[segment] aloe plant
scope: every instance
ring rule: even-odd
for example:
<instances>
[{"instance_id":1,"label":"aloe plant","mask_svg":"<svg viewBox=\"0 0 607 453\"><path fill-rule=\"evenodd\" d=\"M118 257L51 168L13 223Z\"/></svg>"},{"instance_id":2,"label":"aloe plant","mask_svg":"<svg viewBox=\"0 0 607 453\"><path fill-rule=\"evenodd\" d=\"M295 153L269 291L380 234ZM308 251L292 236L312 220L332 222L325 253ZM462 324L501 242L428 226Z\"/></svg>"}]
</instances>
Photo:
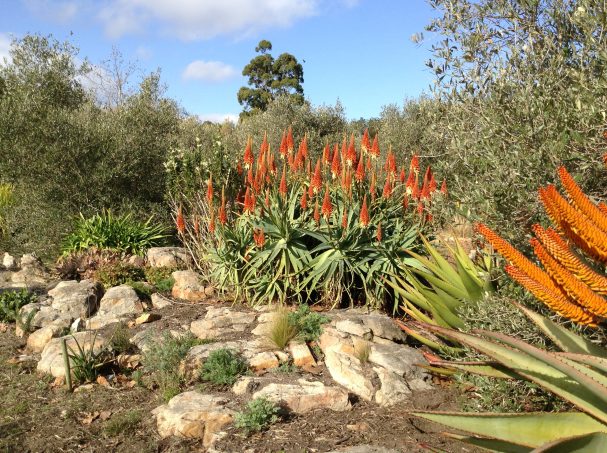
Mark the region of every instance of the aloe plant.
<instances>
[{"instance_id":1,"label":"aloe plant","mask_svg":"<svg viewBox=\"0 0 607 453\"><path fill-rule=\"evenodd\" d=\"M454 362L430 359L432 366L508 379L521 379L530 381L571 403L578 411L560 413L480 414L445 412L414 412L416 416L468 433L468 435L454 434L448 435L465 442L496 451L510 452L543 451L567 452L572 451L607 451L607 354L607 350L576 334L525 307L515 303L561 350L556 352L543 350L516 338L499 333L480 330L466 333L434 325L424 325L426 329L442 337L472 348L488 357L490 361L470 362Z\"/></svg>"}]
</instances>

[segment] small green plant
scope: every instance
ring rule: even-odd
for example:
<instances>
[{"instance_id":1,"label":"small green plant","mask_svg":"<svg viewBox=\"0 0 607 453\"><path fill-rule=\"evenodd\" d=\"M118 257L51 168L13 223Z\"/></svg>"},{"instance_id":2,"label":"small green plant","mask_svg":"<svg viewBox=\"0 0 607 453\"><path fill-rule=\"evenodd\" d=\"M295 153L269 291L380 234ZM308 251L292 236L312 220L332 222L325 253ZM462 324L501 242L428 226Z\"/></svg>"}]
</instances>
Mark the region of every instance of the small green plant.
<instances>
[{"instance_id":1,"label":"small green plant","mask_svg":"<svg viewBox=\"0 0 607 453\"><path fill-rule=\"evenodd\" d=\"M9 206L13 203L13 186L9 184L4 183L0 183L0 236L4 236L8 231L8 227L6 219L6 211Z\"/></svg>"},{"instance_id":2,"label":"small green plant","mask_svg":"<svg viewBox=\"0 0 607 453\"><path fill-rule=\"evenodd\" d=\"M247 435L254 432L258 432L266 429L272 424L276 423L279 419L278 413L279 415L280 408L271 401L265 398L256 398L248 403L245 410L236 414L235 419L235 427L244 431Z\"/></svg>"},{"instance_id":3,"label":"small green plant","mask_svg":"<svg viewBox=\"0 0 607 453\"><path fill-rule=\"evenodd\" d=\"M271 324L268 331L268 338L273 345L282 350L287 346L289 342L295 338L298 334L298 327L290 313L285 308L279 308L274 314Z\"/></svg>"},{"instance_id":4,"label":"small green plant","mask_svg":"<svg viewBox=\"0 0 607 453\"><path fill-rule=\"evenodd\" d=\"M144 271L140 268L123 262L118 262L116 263L111 263L103 264L95 271L94 276L95 279L103 284L105 288L108 288L125 284L131 284L134 282L141 281L145 279Z\"/></svg>"},{"instance_id":5,"label":"small green plant","mask_svg":"<svg viewBox=\"0 0 607 453\"><path fill-rule=\"evenodd\" d=\"M246 374L248 367L247 362L241 357L230 349L223 348L211 352L208 358L204 363L201 369L200 374L201 379L217 385L232 385L240 375Z\"/></svg>"},{"instance_id":6,"label":"small green plant","mask_svg":"<svg viewBox=\"0 0 607 453\"><path fill-rule=\"evenodd\" d=\"M129 331L127 327L124 323L118 323L114 329L111 336L110 341L110 347L116 354L120 354L128 352L132 349L133 346L130 341L130 335Z\"/></svg>"},{"instance_id":7,"label":"small green plant","mask_svg":"<svg viewBox=\"0 0 607 453\"><path fill-rule=\"evenodd\" d=\"M30 310L25 313L20 312L22 311L17 312L15 317L15 321L17 325L24 333L28 334L33 332L33 320L37 312L36 310Z\"/></svg>"},{"instance_id":8,"label":"small green plant","mask_svg":"<svg viewBox=\"0 0 607 453\"><path fill-rule=\"evenodd\" d=\"M88 346L82 346L75 337L72 337L75 343L76 350L69 345L68 346L69 353L68 354L71 364L71 368L75 381L79 383L93 382L99 374L99 370L107 363L107 359L109 354L108 349L104 348L96 348L97 344L97 332L95 332L92 341L90 341Z\"/></svg>"},{"instance_id":9,"label":"small green plant","mask_svg":"<svg viewBox=\"0 0 607 453\"><path fill-rule=\"evenodd\" d=\"M171 291L174 284L174 280L171 274L176 270L171 267L146 267L144 270L145 276L145 280L154 286L158 292L164 293L168 293Z\"/></svg>"},{"instance_id":10,"label":"small green plant","mask_svg":"<svg viewBox=\"0 0 607 453\"><path fill-rule=\"evenodd\" d=\"M289 314L289 321L292 325L296 326L298 339L305 342L317 341L322 333L322 325L330 321L328 317L327 317L311 311L308 305L300 305L296 311Z\"/></svg>"},{"instance_id":11,"label":"small green plant","mask_svg":"<svg viewBox=\"0 0 607 453\"><path fill-rule=\"evenodd\" d=\"M0 294L0 321L5 322L15 322L19 317L19 312L22 307L26 305L37 301L37 296L34 294L24 289L25 290L13 291L6 291Z\"/></svg>"},{"instance_id":12,"label":"small green plant","mask_svg":"<svg viewBox=\"0 0 607 453\"><path fill-rule=\"evenodd\" d=\"M298 369L293 363L292 361L286 361L282 363L279 366L274 369L275 372L287 374L292 373L297 371Z\"/></svg>"},{"instance_id":13,"label":"small green plant","mask_svg":"<svg viewBox=\"0 0 607 453\"><path fill-rule=\"evenodd\" d=\"M178 394L184 381L184 377L179 370L179 365L192 347L201 343L198 339L191 334L187 334L179 337L174 337L167 332L159 339L152 341L149 348L144 354L142 358L142 362L146 370L152 373L151 380L153 384L157 385L164 400L168 401L174 396Z\"/></svg>"},{"instance_id":14,"label":"small green plant","mask_svg":"<svg viewBox=\"0 0 607 453\"><path fill-rule=\"evenodd\" d=\"M140 299L150 300L153 289L148 283L139 281L133 282L127 282L127 284L133 288L137 294Z\"/></svg>"},{"instance_id":15,"label":"small green plant","mask_svg":"<svg viewBox=\"0 0 607 453\"><path fill-rule=\"evenodd\" d=\"M81 213L72 233L66 237L63 246L63 253L66 254L94 247L101 249L108 249L126 253L142 255L148 248L161 245L165 242L167 235L163 226L152 222L153 218L151 216L145 223L134 219L131 214L115 215L109 210L104 211L89 218L85 218Z\"/></svg>"},{"instance_id":16,"label":"small green plant","mask_svg":"<svg viewBox=\"0 0 607 453\"><path fill-rule=\"evenodd\" d=\"M130 410L122 414L116 414L105 424L104 429L105 433L110 436L116 436L120 434L134 430L140 423L142 419L142 413L138 410Z\"/></svg>"}]
</instances>

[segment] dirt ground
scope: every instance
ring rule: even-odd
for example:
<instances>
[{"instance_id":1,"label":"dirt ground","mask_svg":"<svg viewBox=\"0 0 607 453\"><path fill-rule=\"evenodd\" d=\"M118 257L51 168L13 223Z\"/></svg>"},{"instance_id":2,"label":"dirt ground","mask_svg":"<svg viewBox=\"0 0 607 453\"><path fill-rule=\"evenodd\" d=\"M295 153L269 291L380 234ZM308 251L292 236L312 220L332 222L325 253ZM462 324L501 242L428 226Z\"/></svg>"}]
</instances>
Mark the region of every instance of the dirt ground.
<instances>
[{"instance_id":1,"label":"dirt ground","mask_svg":"<svg viewBox=\"0 0 607 453\"><path fill-rule=\"evenodd\" d=\"M81 392L68 393L63 386L53 386L53 377L37 374L35 360L16 360L23 353L24 341L14 335L14 325L0 330L0 452L177 452L204 451L199 441L191 441L178 438L159 439L151 410L163 403L156 391L141 386L112 388L95 385L93 389ZM216 444L217 450L228 452L325 452L354 445L367 444L396 449L403 452L430 451L453 452L474 451L461 444L439 436L440 427L431 425L409 415L408 411L415 409L455 409L456 390L438 385L435 390L416 394L409 405L387 409L356 400L351 411L343 412L319 411L303 416L286 416L267 431L246 437L234 428L229 428L227 436ZM245 401L234 398L228 388L222 393L233 401L236 409L244 407ZM300 377L297 373L276 378L286 381ZM206 389L220 394L222 389ZM201 384L193 384L194 389Z\"/></svg>"}]
</instances>

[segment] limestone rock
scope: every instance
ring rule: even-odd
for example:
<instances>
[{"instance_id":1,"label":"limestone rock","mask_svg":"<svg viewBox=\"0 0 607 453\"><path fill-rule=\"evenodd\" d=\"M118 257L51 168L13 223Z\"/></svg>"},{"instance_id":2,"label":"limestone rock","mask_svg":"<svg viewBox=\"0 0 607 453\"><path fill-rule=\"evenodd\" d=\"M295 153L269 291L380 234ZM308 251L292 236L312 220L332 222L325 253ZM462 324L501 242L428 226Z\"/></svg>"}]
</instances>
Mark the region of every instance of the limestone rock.
<instances>
[{"instance_id":1,"label":"limestone rock","mask_svg":"<svg viewBox=\"0 0 607 453\"><path fill-rule=\"evenodd\" d=\"M19 284L23 284L27 287L32 288L44 288L49 284L51 277L39 258L32 254L24 254L20 260L20 270L11 274L11 282Z\"/></svg>"},{"instance_id":2,"label":"limestone rock","mask_svg":"<svg viewBox=\"0 0 607 453\"><path fill-rule=\"evenodd\" d=\"M62 334L70 326L64 323L63 320L59 319L44 327L31 333L27 340L27 348L33 352L39 352L43 351L45 347L51 339Z\"/></svg>"},{"instance_id":3,"label":"limestone rock","mask_svg":"<svg viewBox=\"0 0 607 453\"><path fill-rule=\"evenodd\" d=\"M226 399L193 391L188 391L175 396L166 404L158 407L151 412L156 416L158 432L162 438L173 436L202 439L203 446L208 449L216 439L217 432L233 420L233 411L225 407Z\"/></svg>"},{"instance_id":4,"label":"limestone rock","mask_svg":"<svg viewBox=\"0 0 607 453\"><path fill-rule=\"evenodd\" d=\"M410 378L424 378L428 374L415 364L426 363L426 361L421 353L417 350L407 346L393 343L389 344L378 344L372 343L369 358L369 362L380 366L401 376L404 376L407 380Z\"/></svg>"},{"instance_id":5,"label":"limestone rock","mask_svg":"<svg viewBox=\"0 0 607 453\"><path fill-rule=\"evenodd\" d=\"M97 311L102 293L101 285L90 280L85 280L79 281L72 280L70 281L62 281L54 288L47 293L52 297L51 307L59 312L74 318L88 318Z\"/></svg>"},{"instance_id":6,"label":"limestone rock","mask_svg":"<svg viewBox=\"0 0 607 453\"><path fill-rule=\"evenodd\" d=\"M48 373L55 377L65 376L65 372L64 363L61 346L61 338L66 338L68 347L68 353L70 346L73 351L78 351L77 342L83 350L88 351L92 348L94 352L99 352L105 345L105 338L90 332L80 332L64 337L51 339L46 345L42 351L41 358L37 366L37 370L41 372Z\"/></svg>"},{"instance_id":7,"label":"limestone rock","mask_svg":"<svg viewBox=\"0 0 607 453\"><path fill-rule=\"evenodd\" d=\"M338 331L349 334L358 336L367 339L372 339L372 333L370 328L363 325L363 321L356 319L345 319L336 322L335 327Z\"/></svg>"},{"instance_id":8,"label":"limestone rock","mask_svg":"<svg viewBox=\"0 0 607 453\"><path fill-rule=\"evenodd\" d=\"M305 343L290 342L288 346L291 355L293 359L293 364L298 367L307 368L316 366L316 361L309 348Z\"/></svg>"},{"instance_id":9,"label":"limestone rock","mask_svg":"<svg viewBox=\"0 0 607 453\"><path fill-rule=\"evenodd\" d=\"M160 315L155 313L143 313L135 319L135 325L139 325L154 322L162 318L161 317Z\"/></svg>"},{"instance_id":10,"label":"limestone rock","mask_svg":"<svg viewBox=\"0 0 607 453\"><path fill-rule=\"evenodd\" d=\"M108 316L119 317L127 315L138 314L143 311L143 306L134 289L128 285L124 284L119 286L113 287L107 290L100 303L98 315L103 316Z\"/></svg>"},{"instance_id":11,"label":"limestone rock","mask_svg":"<svg viewBox=\"0 0 607 453\"><path fill-rule=\"evenodd\" d=\"M150 267L155 267L182 268L187 267L191 260L187 251L185 248L177 247L153 247L148 250L146 255L147 261Z\"/></svg>"},{"instance_id":12,"label":"limestone rock","mask_svg":"<svg viewBox=\"0 0 607 453\"><path fill-rule=\"evenodd\" d=\"M383 314L370 314L361 318L364 325L372 331L374 342L377 337L401 343L406 340L406 335L403 330L399 328L391 318Z\"/></svg>"},{"instance_id":13,"label":"limestone rock","mask_svg":"<svg viewBox=\"0 0 607 453\"><path fill-rule=\"evenodd\" d=\"M247 329L249 325L255 321L255 316L251 313L233 311L229 308L219 307L210 307L207 312L204 319L191 322L190 329L194 335L201 339L222 338L228 337L235 332L243 332Z\"/></svg>"},{"instance_id":14,"label":"limestone rock","mask_svg":"<svg viewBox=\"0 0 607 453\"><path fill-rule=\"evenodd\" d=\"M127 263L132 266L141 268L145 266L145 258L141 256L136 255L132 255L127 259Z\"/></svg>"},{"instance_id":15,"label":"limestone rock","mask_svg":"<svg viewBox=\"0 0 607 453\"><path fill-rule=\"evenodd\" d=\"M243 376L237 380L234 384L232 388L233 393L240 396L242 395L251 394L262 386L262 385L271 383L271 378L260 376L255 377L253 376Z\"/></svg>"},{"instance_id":16,"label":"limestone rock","mask_svg":"<svg viewBox=\"0 0 607 453\"><path fill-rule=\"evenodd\" d=\"M252 370L258 373L271 369L279 367L279 361L275 354L271 352L267 351L257 354L249 359L249 364Z\"/></svg>"},{"instance_id":17,"label":"limestone rock","mask_svg":"<svg viewBox=\"0 0 607 453\"><path fill-rule=\"evenodd\" d=\"M214 294L214 289L211 287L206 287L200 279L200 275L193 271L186 270L182 271L177 271L172 273L175 283L172 289L172 295L174 298L186 300L192 302L198 302L206 299Z\"/></svg>"},{"instance_id":18,"label":"limestone rock","mask_svg":"<svg viewBox=\"0 0 607 453\"><path fill-rule=\"evenodd\" d=\"M403 378L397 374L380 367L375 367L374 370L377 374L381 383L381 388L375 393L375 401L381 406L391 406L402 402L408 400L411 394L411 390Z\"/></svg>"},{"instance_id":19,"label":"limestone rock","mask_svg":"<svg viewBox=\"0 0 607 453\"><path fill-rule=\"evenodd\" d=\"M284 405L291 411L295 413L302 414L318 409L329 409L335 411L345 411L351 408L347 391L337 386L326 386L320 382L311 382L301 379L295 384L280 384L274 383L270 384L253 394L253 399L257 398L264 397L276 403Z\"/></svg>"},{"instance_id":20,"label":"limestone rock","mask_svg":"<svg viewBox=\"0 0 607 453\"><path fill-rule=\"evenodd\" d=\"M373 398L375 391L373 384L370 378L366 376L358 359L349 354L345 353L334 347L331 347L325 350L325 364L331 375L335 381L363 399L369 401Z\"/></svg>"},{"instance_id":21,"label":"limestone rock","mask_svg":"<svg viewBox=\"0 0 607 453\"><path fill-rule=\"evenodd\" d=\"M17 262L15 258L7 252L5 252L3 257L2 264L3 268L6 270L12 271L17 269Z\"/></svg>"},{"instance_id":22,"label":"limestone rock","mask_svg":"<svg viewBox=\"0 0 607 453\"><path fill-rule=\"evenodd\" d=\"M152 307L156 309L162 309L169 306L173 305L173 302L168 298L158 293L154 293L151 295L151 299Z\"/></svg>"}]
</instances>

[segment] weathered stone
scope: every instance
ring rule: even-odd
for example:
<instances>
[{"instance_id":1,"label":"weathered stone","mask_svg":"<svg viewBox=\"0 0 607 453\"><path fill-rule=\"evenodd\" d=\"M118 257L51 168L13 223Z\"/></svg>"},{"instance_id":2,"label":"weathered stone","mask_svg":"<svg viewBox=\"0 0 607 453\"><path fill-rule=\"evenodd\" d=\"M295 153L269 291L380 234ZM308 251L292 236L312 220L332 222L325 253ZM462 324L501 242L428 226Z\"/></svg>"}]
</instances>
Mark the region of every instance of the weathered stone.
<instances>
[{"instance_id":1,"label":"weathered stone","mask_svg":"<svg viewBox=\"0 0 607 453\"><path fill-rule=\"evenodd\" d=\"M375 393L375 401L381 406L391 406L402 402L408 400L411 394L411 390L403 378L397 374L380 367L373 367L381 382L381 388Z\"/></svg>"},{"instance_id":2,"label":"weathered stone","mask_svg":"<svg viewBox=\"0 0 607 453\"><path fill-rule=\"evenodd\" d=\"M145 258L141 256L136 255L132 255L127 259L127 263L132 266L137 267L144 267L145 265Z\"/></svg>"},{"instance_id":3,"label":"weathered stone","mask_svg":"<svg viewBox=\"0 0 607 453\"><path fill-rule=\"evenodd\" d=\"M24 254L20 260L20 270L11 274L11 280L13 283L22 284L30 288L44 288L49 284L51 277L39 258L32 254Z\"/></svg>"},{"instance_id":4,"label":"weathered stone","mask_svg":"<svg viewBox=\"0 0 607 453\"><path fill-rule=\"evenodd\" d=\"M3 257L2 264L3 268L7 270L12 271L17 269L17 262L15 258L7 252L5 252Z\"/></svg>"},{"instance_id":5,"label":"weathered stone","mask_svg":"<svg viewBox=\"0 0 607 453\"><path fill-rule=\"evenodd\" d=\"M116 363L119 367L123 368L134 369L140 365L141 361L141 354L131 354L121 353L116 358Z\"/></svg>"},{"instance_id":6,"label":"weathered stone","mask_svg":"<svg viewBox=\"0 0 607 453\"><path fill-rule=\"evenodd\" d=\"M233 411L225 407L227 401L222 398L193 391L189 391L175 396L166 404L158 407L152 411L157 420L157 428L161 437L177 436L201 439L204 447L208 448L215 442L217 432L233 421Z\"/></svg>"},{"instance_id":7,"label":"weathered stone","mask_svg":"<svg viewBox=\"0 0 607 453\"><path fill-rule=\"evenodd\" d=\"M186 270L173 272L172 275L175 281L172 291L172 295L174 298L186 300L192 302L197 302L202 301L210 297L214 294L214 289L211 287L206 287L200 279L200 275L193 271Z\"/></svg>"},{"instance_id":8,"label":"weathered stone","mask_svg":"<svg viewBox=\"0 0 607 453\"><path fill-rule=\"evenodd\" d=\"M97 311L102 293L101 285L90 280L85 280L79 281L72 280L70 281L62 281L54 288L47 293L52 297L51 307L59 312L75 318L88 318Z\"/></svg>"},{"instance_id":9,"label":"weathered stone","mask_svg":"<svg viewBox=\"0 0 607 453\"><path fill-rule=\"evenodd\" d=\"M77 342L84 351L91 351L91 347L94 352L100 351L104 347L105 343L104 338L90 331L88 332L80 332L64 337L51 339L44 348L37 366L37 370L41 372L48 373L56 377L65 375L64 361L62 353L61 344L62 338L66 338L68 347L74 351L78 351Z\"/></svg>"},{"instance_id":10,"label":"weathered stone","mask_svg":"<svg viewBox=\"0 0 607 453\"><path fill-rule=\"evenodd\" d=\"M186 268L191 262L188 252L185 248L177 247L154 247L149 249L148 250L146 256L149 267Z\"/></svg>"},{"instance_id":11,"label":"weathered stone","mask_svg":"<svg viewBox=\"0 0 607 453\"><path fill-rule=\"evenodd\" d=\"M167 335L174 338L179 338L186 334L186 332L172 330L166 331L168 330L160 329L153 324L144 329L134 335L129 339L130 343L134 345L143 352L147 352L152 347L162 342Z\"/></svg>"},{"instance_id":12,"label":"weathered stone","mask_svg":"<svg viewBox=\"0 0 607 453\"><path fill-rule=\"evenodd\" d=\"M249 364L252 370L258 373L261 372L278 367L279 363L278 359L274 353L267 351L256 354L256 355L249 359Z\"/></svg>"},{"instance_id":13,"label":"weathered stone","mask_svg":"<svg viewBox=\"0 0 607 453\"><path fill-rule=\"evenodd\" d=\"M220 338L228 337L235 332L244 332L251 323L255 322L255 316L251 313L231 311L231 309L222 307L210 307L207 312L204 319L198 320L191 323L190 329L194 335L201 339Z\"/></svg>"},{"instance_id":14,"label":"weathered stone","mask_svg":"<svg viewBox=\"0 0 607 453\"><path fill-rule=\"evenodd\" d=\"M319 339L319 346L325 355L328 349L338 350L352 355L354 352L352 339L348 335L338 331L332 327L325 327Z\"/></svg>"},{"instance_id":15,"label":"weathered stone","mask_svg":"<svg viewBox=\"0 0 607 453\"><path fill-rule=\"evenodd\" d=\"M293 359L293 365L306 369L305 368L316 366L316 361L309 348L305 343L294 342L290 342L288 346L289 351Z\"/></svg>"},{"instance_id":16,"label":"weathered stone","mask_svg":"<svg viewBox=\"0 0 607 453\"><path fill-rule=\"evenodd\" d=\"M60 335L65 332L69 325L67 325L60 319L30 334L27 340L27 348L33 352L41 352L52 338Z\"/></svg>"},{"instance_id":17,"label":"weathered stone","mask_svg":"<svg viewBox=\"0 0 607 453\"><path fill-rule=\"evenodd\" d=\"M143 313L143 314L136 318L135 321L135 325L139 325L154 322L162 318L161 317L160 315L155 313Z\"/></svg>"},{"instance_id":18,"label":"weathered stone","mask_svg":"<svg viewBox=\"0 0 607 453\"><path fill-rule=\"evenodd\" d=\"M119 317L127 315L138 314L143 311L143 306L136 292L131 286L125 284L110 288L104 295L100 302L98 315L103 316L110 316Z\"/></svg>"},{"instance_id":19,"label":"weathered stone","mask_svg":"<svg viewBox=\"0 0 607 453\"><path fill-rule=\"evenodd\" d=\"M364 373L359 360L351 355L343 352L334 347L330 347L325 352L325 364L333 379L338 383L365 400L371 401L374 395L375 391L372 381Z\"/></svg>"},{"instance_id":20,"label":"weathered stone","mask_svg":"<svg viewBox=\"0 0 607 453\"><path fill-rule=\"evenodd\" d=\"M282 405L286 406L289 410L295 413L302 414L318 409L329 409L335 411L345 411L351 408L347 391L337 386L326 386L320 382L310 382L303 379L299 379L297 384L280 384L274 383L270 384L253 394L253 399L263 397Z\"/></svg>"},{"instance_id":21,"label":"weathered stone","mask_svg":"<svg viewBox=\"0 0 607 453\"><path fill-rule=\"evenodd\" d=\"M371 330L374 338L379 337L384 339L403 343L406 339L406 334L395 323L392 319L385 315L379 314L371 314L366 316L361 317L363 324Z\"/></svg>"},{"instance_id":22,"label":"weathered stone","mask_svg":"<svg viewBox=\"0 0 607 453\"><path fill-rule=\"evenodd\" d=\"M111 314L98 314L86 320L85 325L87 329L93 330L97 330L102 329L110 325L119 323L124 321L125 317L118 317Z\"/></svg>"},{"instance_id":23,"label":"weathered stone","mask_svg":"<svg viewBox=\"0 0 607 453\"><path fill-rule=\"evenodd\" d=\"M380 344L372 343L369 358L369 362L380 366L401 376L404 376L407 380L410 378L423 378L428 375L425 371L416 365L426 363L426 361L421 353L417 350L407 346L393 343L389 344Z\"/></svg>"},{"instance_id":24,"label":"weathered stone","mask_svg":"<svg viewBox=\"0 0 607 453\"><path fill-rule=\"evenodd\" d=\"M266 377L262 376L243 376L236 381L232 388L233 393L240 396L253 393L265 384L271 383L271 378Z\"/></svg>"},{"instance_id":25,"label":"weathered stone","mask_svg":"<svg viewBox=\"0 0 607 453\"><path fill-rule=\"evenodd\" d=\"M372 337L371 329L363 325L362 321L355 319L346 319L335 322L335 327L338 331L349 334L358 336L367 339L371 339Z\"/></svg>"},{"instance_id":26,"label":"weathered stone","mask_svg":"<svg viewBox=\"0 0 607 453\"><path fill-rule=\"evenodd\" d=\"M168 298L158 293L154 293L151 295L151 299L152 307L156 309L162 309L166 307L173 305L173 302Z\"/></svg>"},{"instance_id":27,"label":"weathered stone","mask_svg":"<svg viewBox=\"0 0 607 453\"><path fill-rule=\"evenodd\" d=\"M85 322L81 319L83 318L77 318L71 323L70 328L70 332L73 333L78 332L84 329Z\"/></svg>"}]
</instances>

